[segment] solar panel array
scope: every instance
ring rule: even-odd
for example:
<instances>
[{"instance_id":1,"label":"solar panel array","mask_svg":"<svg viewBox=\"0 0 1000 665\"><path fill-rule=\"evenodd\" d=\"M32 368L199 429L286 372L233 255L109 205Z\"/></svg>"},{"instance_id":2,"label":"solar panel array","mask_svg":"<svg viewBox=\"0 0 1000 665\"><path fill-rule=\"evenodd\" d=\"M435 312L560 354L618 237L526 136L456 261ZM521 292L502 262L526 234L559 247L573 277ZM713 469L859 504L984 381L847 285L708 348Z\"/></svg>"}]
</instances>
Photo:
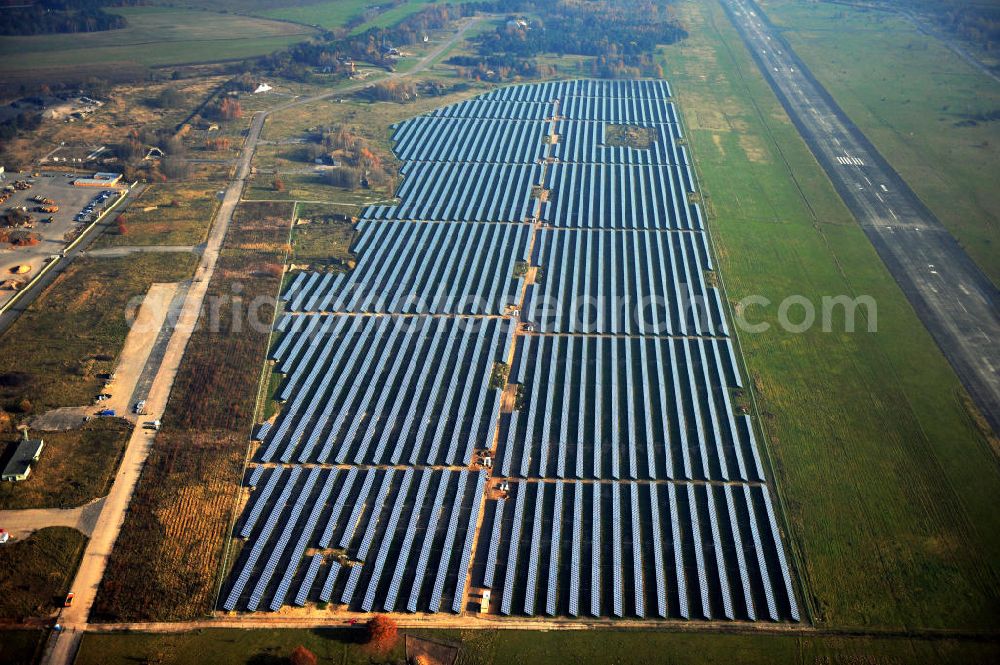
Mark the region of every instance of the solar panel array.
<instances>
[{"instance_id":1,"label":"solar panel array","mask_svg":"<svg viewBox=\"0 0 1000 665\"><path fill-rule=\"evenodd\" d=\"M516 481L511 483L515 511L500 510L500 532L511 536L498 538L493 577L488 586L495 590L497 610L501 615L756 620L800 619L791 576L774 518L771 502L766 486L659 482ZM494 514L494 501L487 501L486 515ZM473 585L484 585L483 579L473 579Z\"/></svg>"},{"instance_id":2,"label":"solar panel array","mask_svg":"<svg viewBox=\"0 0 1000 665\"><path fill-rule=\"evenodd\" d=\"M736 414L730 391L735 388L738 371L730 340L717 338L601 337L544 335L521 347L513 372L523 385L523 407L501 421L498 455L501 473L506 476L556 478L753 480L764 480L755 440L749 435L748 422Z\"/></svg>"},{"instance_id":3,"label":"solar panel array","mask_svg":"<svg viewBox=\"0 0 1000 665\"><path fill-rule=\"evenodd\" d=\"M412 611L451 608L457 597L459 604L464 590L471 542L466 550L469 528L476 525L486 472L416 469L398 470L369 468L358 472L359 481L342 470L312 467L306 472L296 465L291 472L279 466L268 473L278 479L279 493L268 502L267 516L246 529L238 523L238 532L247 534L249 541L234 562L233 572L221 598L222 609L278 609L283 604L303 605L306 601L349 598L344 604L359 611L388 611L394 609L398 598L406 598ZM340 555L327 557L309 550L328 550L333 546Z\"/></svg>"},{"instance_id":4,"label":"solar panel array","mask_svg":"<svg viewBox=\"0 0 1000 665\"><path fill-rule=\"evenodd\" d=\"M395 221L362 221L357 225L358 239L351 248L360 258L351 273L300 272L283 296L287 311L306 312L363 312L425 314L501 314L506 306L520 300L521 281L513 276L516 262L526 260L532 230L528 225L439 222L419 224Z\"/></svg>"},{"instance_id":5,"label":"solar panel array","mask_svg":"<svg viewBox=\"0 0 1000 665\"><path fill-rule=\"evenodd\" d=\"M270 360L283 379L276 393L280 414L256 429L253 467L243 478L251 493L233 535L244 540L218 602L223 610L265 611L320 602L360 611L463 613L472 588L494 590L486 611L496 615L799 621L794 579L751 421L739 404L743 383L714 269L678 117L666 82L577 80L502 88L398 124L393 135L404 178L394 203L364 210L352 248L358 262L349 273L298 272L287 288ZM612 124L640 128L651 144L608 145ZM491 385L500 362L510 363L508 392ZM496 462L487 470L473 463L476 449L492 449Z\"/></svg>"},{"instance_id":6,"label":"solar panel array","mask_svg":"<svg viewBox=\"0 0 1000 665\"><path fill-rule=\"evenodd\" d=\"M285 401L280 416L263 441L255 458L263 462L386 464L468 464L475 444L487 440L499 414L499 393L487 389L493 363L504 358L514 328L505 318L475 319L385 316L372 317L307 315L295 318L273 356L286 379L277 397Z\"/></svg>"},{"instance_id":7,"label":"solar panel array","mask_svg":"<svg viewBox=\"0 0 1000 665\"><path fill-rule=\"evenodd\" d=\"M538 232L532 262L545 267L542 277L528 287L522 319L533 323L542 332L599 333L653 335L727 335L728 331L718 290L706 284L704 274L712 265L704 233L682 233L546 230Z\"/></svg>"}]
</instances>

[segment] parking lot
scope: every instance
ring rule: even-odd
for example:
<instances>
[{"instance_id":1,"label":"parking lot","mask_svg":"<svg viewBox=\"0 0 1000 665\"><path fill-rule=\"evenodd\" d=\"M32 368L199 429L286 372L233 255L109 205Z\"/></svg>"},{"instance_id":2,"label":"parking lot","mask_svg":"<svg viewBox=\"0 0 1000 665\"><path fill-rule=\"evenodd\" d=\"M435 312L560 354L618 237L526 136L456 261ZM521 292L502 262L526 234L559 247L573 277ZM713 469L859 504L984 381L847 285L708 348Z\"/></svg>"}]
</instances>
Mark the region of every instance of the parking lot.
<instances>
[{"instance_id":1,"label":"parking lot","mask_svg":"<svg viewBox=\"0 0 1000 665\"><path fill-rule=\"evenodd\" d=\"M60 253L78 230L82 229L100 213L102 205L95 205L93 214L77 219L81 211L103 192L116 188L79 187L72 185L74 178L91 175L54 173L41 173L36 178L27 173L8 173L1 186L13 185L15 181L25 180L33 184L30 189L11 192L10 198L0 206L0 212L5 213L11 208L26 207L34 221L32 227L24 229L39 237L38 244L31 246L14 246L9 243L0 243L0 284L12 280L25 282L38 272L50 256ZM51 213L36 211L42 204L35 201L34 196L52 200L59 210ZM4 287L0 292L0 306L13 296L15 291ZM22 265L30 266L29 272L15 275L16 267ZM106 199L105 204L115 201L113 196ZM42 221L51 218L51 222Z\"/></svg>"}]
</instances>

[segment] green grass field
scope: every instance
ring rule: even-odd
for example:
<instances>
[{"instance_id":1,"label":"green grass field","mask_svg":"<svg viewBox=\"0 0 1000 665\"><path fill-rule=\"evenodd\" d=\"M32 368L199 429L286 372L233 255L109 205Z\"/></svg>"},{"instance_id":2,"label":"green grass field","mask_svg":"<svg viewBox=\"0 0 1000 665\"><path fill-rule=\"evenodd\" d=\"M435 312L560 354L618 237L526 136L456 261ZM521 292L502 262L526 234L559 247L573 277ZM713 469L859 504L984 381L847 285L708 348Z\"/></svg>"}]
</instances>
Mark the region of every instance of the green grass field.
<instances>
[{"instance_id":1,"label":"green grass field","mask_svg":"<svg viewBox=\"0 0 1000 665\"><path fill-rule=\"evenodd\" d=\"M995 455L970 416L957 379L785 115L716 1L683 0L677 7L691 37L663 50L664 64L675 91L708 206L714 241L731 302L759 293L776 304L765 310L756 307L749 318L773 324L766 334L741 334L742 346L753 378L777 481L791 527L790 538L820 626L898 629L947 628L994 631L1000 616L996 562L1000 560L1000 519L994 507L1000 484ZM878 333L786 333L776 327L777 302L798 293L817 303L822 295L871 295L878 303Z\"/></svg>"},{"instance_id":2,"label":"green grass field","mask_svg":"<svg viewBox=\"0 0 1000 665\"><path fill-rule=\"evenodd\" d=\"M376 0L335 0L337 1L320 2L259 10L259 15L278 19L288 20L308 25L316 25L328 29L340 27L346 24L348 20L365 12L367 8L381 4ZM371 20L355 28L352 32L362 32L372 27L386 27L394 25L409 16L434 4L448 4L464 0L409 0L401 4L377 15Z\"/></svg>"},{"instance_id":3,"label":"green grass field","mask_svg":"<svg viewBox=\"0 0 1000 665\"><path fill-rule=\"evenodd\" d=\"M150 66L218 61L243 58L266 54L306 39L313 33L312 29L290 23L223 13L163 7L120 7L112 10L127 17L129 26L121 30L70 35L60 34L14 37L6 37L0 41L0 52L6 71L17 71L86 63L91 66L129 63Z\"/></svg>"},{"instance_id":4,"label":"green grass field","mask_svg":"<svg viewBox=\"0 0 1000 665\"><path fill-rule=\"evenodd\" d=\"M218 203L217 193L220 189L219 183L189 182L152 184L124 210L126 234L120 234L114 224L94 242L94 247L165 245L182 246L197 245L205 241Z\"/></svg>"},{"instance_id":5,"label":"green grass field","mask_svg":"<svg viewBox=\"0 0 1000 665\"><path fill-rule=\"evenodd\" d=\"M36 657L41 656L40 651L45 632L39 630L26 629L22 630L6 630L0 631L0 661L8 665L33 665L36 661Z\"/></svg>"},{"instance_id":6,"label":"green grass field","mask_svg":"<svg viewBox=\"0 0 1000 665\"><path fill-rule=\"evenodd\" d=\"M87 538L74 529L62 527L40 529L24 540L0 545L0 588L4 589L0 597L0 619L14 619L47 617L64 599L83 552Z\"/></svg>"},{"instance_id":7,"label":"green grass field","mask_svg":"<svg viewBox=\"0 0 1000 665\"><path fill-rule=\"evenodd\" d=\"M1000 137L1000 119L987 120L983 117L1000 109L1000 86L956 56L941 42L920 32L904 18L885 12L869 11L838 4L770 0L762 5L770 18L784 29L785 37L843 109L949 229L995 284L1000 284L1000 190L997 186L996 160Z\"/></svg>"},{"instance_id":8,"label":"green grass field","mask_svg":"<svg viewBox=\"0 0 1000 665\"><path fill-rule=\"evenodd\" d=\"M413 634L461 646L457 665L484 665L492 662L519 665L570 663L577 665L649 665L740 662L748 665L782 663L891 663L911 662L968 664L989 661L1000 653L996 644L851 637L694 633L581 631L555 632L482 630L478 631L408 631ZM214 664L281 663L300 644L312 651L322 663L353 665L403 661L402 638L390 654L374 655L356 641L357 633L346 630L269 630L247 631L218 629L183 634L87 633L76 661L77 665L125 665L129 663L153 662L168 665L197 662L210 653Z\"/></svg>"},{"instance_id":9,"label":"green grass field","mask_svg":"<svg viewBox=\"0 0 1000 665\"><path fill-rule=\"evenodd\" d=\"M308 263L314 266L325 264L340 264L354 258L349 249L354 237L354 230L349 222L340 222L318 218L312 223L293 227L292 236L292 263Z\"/></svg>"},{"instance_id":10,"label":"green grass field","mask_svg":"<svg viewBox=\"0 0 1000 665\"><path fill-rule=\"evenodd\" d=\"M97 375L111 371L128 333L127 308L131 298L144 294L152 283L181 281L192 275L198 258L192 254L139 253L117 258L78 258L57 279L0 338L4 350L0 355L0 372L19 372L29 375L18 386L0 388L0 397L8 403L27 398L31 403L31 412L37 414L54 407L87 405L91 402L104 383Z\"/></svg>"},{"instance_id":11,"label":"green grass field","mask_svg":"<svg viewBox=\"0 0 1000 665\"><path fill-rule=\"evenodd\" d=\"M107 494L132 428L127 421L115 418L101 418L90 421L79 429L54 432L34 432L45 441L41 458L32 468L32 474L23 482L0 484L0 510L31 508L73 508ZM12 446L18 435L3 435L4 443Z\"/></svg>"}]
</instances>

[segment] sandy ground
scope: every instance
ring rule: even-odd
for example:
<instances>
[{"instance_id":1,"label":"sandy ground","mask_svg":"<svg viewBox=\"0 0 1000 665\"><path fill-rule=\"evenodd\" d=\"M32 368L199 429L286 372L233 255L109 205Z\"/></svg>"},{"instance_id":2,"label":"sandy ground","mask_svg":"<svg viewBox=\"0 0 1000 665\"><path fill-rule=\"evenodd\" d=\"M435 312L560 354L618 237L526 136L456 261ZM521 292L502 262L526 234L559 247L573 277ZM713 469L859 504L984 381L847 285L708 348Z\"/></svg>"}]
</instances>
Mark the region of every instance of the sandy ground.
<instances>
[{"instance_id":1,"label":"sandy ground","mask_svg":"<svg viewBox=\"0 0 1000 665\"><path fill-rule=\"evenodd\" d=\"M23 539L38 529L58 526L74 528L78 530L89 537L92 535L103 506L104 499L96 499L79 507L68 509L32 509L0 511L0 523L10 534L12 538Z\"/></svg>"}]
</instances>

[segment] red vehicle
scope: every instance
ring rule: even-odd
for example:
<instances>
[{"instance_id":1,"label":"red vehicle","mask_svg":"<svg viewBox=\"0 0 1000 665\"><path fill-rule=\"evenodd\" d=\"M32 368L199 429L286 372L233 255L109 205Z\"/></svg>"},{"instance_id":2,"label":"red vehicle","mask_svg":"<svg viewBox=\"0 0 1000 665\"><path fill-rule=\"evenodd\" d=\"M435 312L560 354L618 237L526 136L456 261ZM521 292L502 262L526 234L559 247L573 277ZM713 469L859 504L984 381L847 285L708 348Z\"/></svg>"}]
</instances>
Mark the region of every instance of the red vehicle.
<instances>
[{"instance_id":1,"label":"red vehicle","mask_svg":"<svg viewBox=\"0 0 1000 665\"><path fill-rule=\"evenodd\" d=\"M72 605L75 595L73 592L69 592L66 597L64 603L64 607L69 607Z\"/></svg>"}]
</instances>

